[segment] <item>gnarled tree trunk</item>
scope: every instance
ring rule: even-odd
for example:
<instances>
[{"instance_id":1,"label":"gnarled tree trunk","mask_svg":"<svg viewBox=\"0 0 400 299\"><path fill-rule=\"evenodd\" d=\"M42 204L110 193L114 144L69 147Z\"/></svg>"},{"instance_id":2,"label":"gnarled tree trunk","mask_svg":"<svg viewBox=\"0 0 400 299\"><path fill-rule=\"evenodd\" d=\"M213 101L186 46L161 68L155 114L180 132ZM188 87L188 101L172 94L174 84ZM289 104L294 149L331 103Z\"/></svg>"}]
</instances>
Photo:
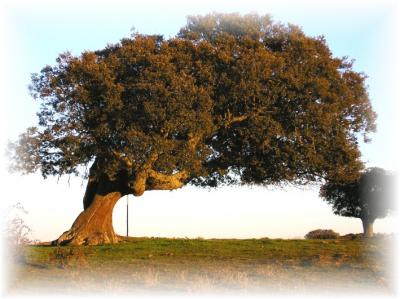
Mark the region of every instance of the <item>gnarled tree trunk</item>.
<instances>
[{"instance_id":1,"label":"gnarled tree trunk","mask_svg":"<svg viewBox=\"0 0 400 299\"><path fill-rule=\"evenodd\" d=\"M92 245L112 243L116 243L120 240L113 230L112 219L112 214L114 206L121 197L128 194L132 194L136 196L140 196L147 190L171 190L179 188L183 186L184 182L188 177L187 171L180 171L169 175L158 172L151 168L152 164L155 161L156 155L147 162L142 169L129 177L127 169L131 164L124 161L125 165L120 172L111 179L105 174L101 174L102 167L98 161L93 164L83 200L84 210L77 218L70 229L62 234L54 243L60 245L72 244L77 245Z\"/></svg>"},{"instance_id":2,"label":"gnarled tree trunk","mask_svg":"<svg viewBox=\"0 0 400 299\"><path fill-rule=\"evenodd\" d=\"M362 219L363 231L365 237L372 237L373 235L373 226L374 220L369 219L365 218Z\"/></svg>"},{"instance_id":3,"label":"gnarled tree trunk","mask_svg":"<svg viewBox=\"0 0 400 299\"><path fill-rule=\"evenodd\" d=\"M112 212L116 203L121 197L121 193L117 192L112 192L105 195L96 194L91 205L86 209L80 213L70 229L62 234L57 240L57 244L63 245L67 244L82 245L93 245L109 243L118 243L118 238L114 231L112 223Z\"/></svg>"},{"instance_id":4,"label":"gnarled tree trunk","mask_svg":"<svg viewBox=\"0 0 400 299\"><path fill-rule=\"evenodd\" d=\"M112 243L117 243L119 240L118 236L115 234L112 223L112 215L114 206L121 197L128 193L127 179L123 172L117 175L115 179L111 180L108 176L104 175L93 174L96 162L92 167L85 194L83 200L84 209L76 219L70 229L62 234L55 242L58 245L64 245L68 244L79 245L92 245Z\"/></svg>"}]
</instances>

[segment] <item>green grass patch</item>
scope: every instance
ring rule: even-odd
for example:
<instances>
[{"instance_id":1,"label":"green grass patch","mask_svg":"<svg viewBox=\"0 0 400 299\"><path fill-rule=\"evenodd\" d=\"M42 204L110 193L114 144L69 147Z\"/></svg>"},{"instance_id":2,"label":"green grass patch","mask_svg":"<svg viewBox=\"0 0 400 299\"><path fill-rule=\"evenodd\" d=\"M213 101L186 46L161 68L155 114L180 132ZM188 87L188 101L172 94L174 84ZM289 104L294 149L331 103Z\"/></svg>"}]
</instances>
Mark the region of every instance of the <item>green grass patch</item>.
<instances>
[{"instance_id":1,"label":"green grass patch","mask_svg":"<svg viewBox=\"0 0 400 299\"><path fill-rule=\"evenodd\" d=\"M231 239L179 239L157 238L130 238L118 244L94 246L67 246L58 248L53 246L29 246L24 249L25 262L15 265L16 273L9 287L14 290L48 289L55 285L68 292L97 290L107 288L115 290L147 290L180 291L216 290L277 291L290 290L288 284L298 289L322 288L326 290L339 288L350 289L356 288L386 291L391 291L391 284L387 269L391 262L390 241L382 239L332 240L306 240L252 239L241 240Z\"/></svg>"}]
</instances>

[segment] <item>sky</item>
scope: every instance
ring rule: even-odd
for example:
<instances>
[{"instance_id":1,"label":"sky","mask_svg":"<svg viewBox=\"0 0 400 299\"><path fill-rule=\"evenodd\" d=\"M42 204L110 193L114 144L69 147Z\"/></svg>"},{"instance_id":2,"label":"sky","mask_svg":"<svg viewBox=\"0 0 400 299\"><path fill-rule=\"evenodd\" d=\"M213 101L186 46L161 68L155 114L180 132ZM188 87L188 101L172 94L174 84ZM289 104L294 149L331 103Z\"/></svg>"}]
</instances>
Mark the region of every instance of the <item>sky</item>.
<instances>
[{"instance_id":1,"label":"sky","mask_svg":"<svg viewBox=\"0 0 400 299\"><path fill-rule=\"evenodd\" d=\"M20 201L29 214L24 215L25 222L33 229L32 237L44 241L56 239L61 233L69 229L82 208L82 198L85 188L85 181L77 177L50 178L45 180L38 174L23 176L19 174L9 174L6 169L7 161L3 153L8 140L13 140L28 127L36 124L37 103L29 96L28 87L31 73L39 72L46 64L53 65L58 54L68 50L77 55L86 50L97 50L130 35L132 28L143 34L162 34L166 37L174 36L186 22L186 16L219 12L229 12L269 14L278 22L300 25L306 34L311 36L324 35L334 56L347 56L355 60L354 69L368 74L367 84L373 108L378 113L378 132L371 135L372 143L360 145L366 166L377 166L392 170L398 170L396 139L398 135L397 109L399 33L399 1L185 1L62 1L11 1L3 0L0 5L1 50L0 61L1 134L0 138L1 164L0 174L3 188L2 204L4 208ZM334 216L331 209L318 195L318 186L310 186L302 189L292 187L283 189L235 187L207 190L188 187L173 191L148 191L141 197L129 196L129 231L132 236L191 237L216 238L301 238L309 231L320 228L332 229L342 234L362 232L360 219ZM114 227L117 233L125 235L126 196L116 204L113 216ZM397 217L389 217L375 222L375 232L394 232L397 223Z\"/></svg>"}]
</instances>

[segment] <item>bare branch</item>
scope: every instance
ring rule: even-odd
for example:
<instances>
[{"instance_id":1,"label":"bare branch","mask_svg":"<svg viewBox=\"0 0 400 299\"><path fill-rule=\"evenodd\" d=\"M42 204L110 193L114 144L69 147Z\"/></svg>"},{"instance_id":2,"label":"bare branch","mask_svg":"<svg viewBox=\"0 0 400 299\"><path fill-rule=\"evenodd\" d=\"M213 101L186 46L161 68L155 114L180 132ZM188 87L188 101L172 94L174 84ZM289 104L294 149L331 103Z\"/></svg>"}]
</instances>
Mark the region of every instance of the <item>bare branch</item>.
<instances>
[{"instance_id":1,"label":"bare branch","mask_svg":"<svg viewBox=\"0 0 400 299\"><path fill-rule=\"evenodd\" d=\"M224 127L226 128L231 126L232 124L242 122L248 119L249 117L249 115L241 115L243 116L232 117L228 119L224 122Z\"/></svg>"},{"instance_id":2,"label":"bare branch","mask_svg":"<svg viewBox=\"0 0 400 299\"><path fill-rule=\"evenodd\" d=\"M229 109L227 113L225 113L224 118L223 126L224 128L228 128L229 127L235 123L239 123L244 121L248 119L252 116L259 116L267 114L274 114L277 112L273 111L263 111L260 108L255 110L250 113L244 115L238 116L232 116L231 111L230 113Z\"/></svg>"}]
</instances>

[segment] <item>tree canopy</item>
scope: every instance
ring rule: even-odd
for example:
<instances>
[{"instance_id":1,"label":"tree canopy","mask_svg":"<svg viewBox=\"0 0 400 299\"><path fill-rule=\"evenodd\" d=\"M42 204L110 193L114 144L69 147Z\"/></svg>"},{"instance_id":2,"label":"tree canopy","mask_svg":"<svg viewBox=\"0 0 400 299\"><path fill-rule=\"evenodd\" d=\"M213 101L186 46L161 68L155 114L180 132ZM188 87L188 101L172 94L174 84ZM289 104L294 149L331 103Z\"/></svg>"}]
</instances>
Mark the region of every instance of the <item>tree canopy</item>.
<instances>
[{"instance_id":1,"label":"tree canopy","mask_svg":"<svg viewBox=\"0 0 400 299\"><path fill-rule=\"evenodd\" d=\"M395 175L381 168L375 167L366 169L357 180L348 182L328 181L321 187L320 194L332 207L334 213L341 216L352 217L368 220L373 223L376 219L386 217L390 211L394 209L395 179Z\"/></svg>"},{"instance_id":2,"label":"tree canopy","mask_svg":"<svg viewBox=\"0 0 400 299\"><path fill-rule=\"evenodd\" d=\"M201 186L216 186L222 183L271 184L289 182L301 184L325 178L338 177L350 181L363 167L358 146L358 136L375 130L375 118L365 86L365 75L352 70L352 62L345 58L333 57L323 37L309 37L297 26L274 23L269 16L227 14L213 14L205 16L192 16L176 36L167 39L159 35L144 35L137 33L101 50L84 52L77 57L67 52L59 55L54 66L48 65L32 76L31 93L41 103L38 125L27 129L13 145L13 168L26 173L40 171L43 176L73 174L90 175L85 169L95 161L99 165L93 171L112 179L123 169L129 178L137 178L140 170L147 169L146 188L162 188L162 176L173 176L183 184L190 183Z\"/></svg>"}]
</instances>

